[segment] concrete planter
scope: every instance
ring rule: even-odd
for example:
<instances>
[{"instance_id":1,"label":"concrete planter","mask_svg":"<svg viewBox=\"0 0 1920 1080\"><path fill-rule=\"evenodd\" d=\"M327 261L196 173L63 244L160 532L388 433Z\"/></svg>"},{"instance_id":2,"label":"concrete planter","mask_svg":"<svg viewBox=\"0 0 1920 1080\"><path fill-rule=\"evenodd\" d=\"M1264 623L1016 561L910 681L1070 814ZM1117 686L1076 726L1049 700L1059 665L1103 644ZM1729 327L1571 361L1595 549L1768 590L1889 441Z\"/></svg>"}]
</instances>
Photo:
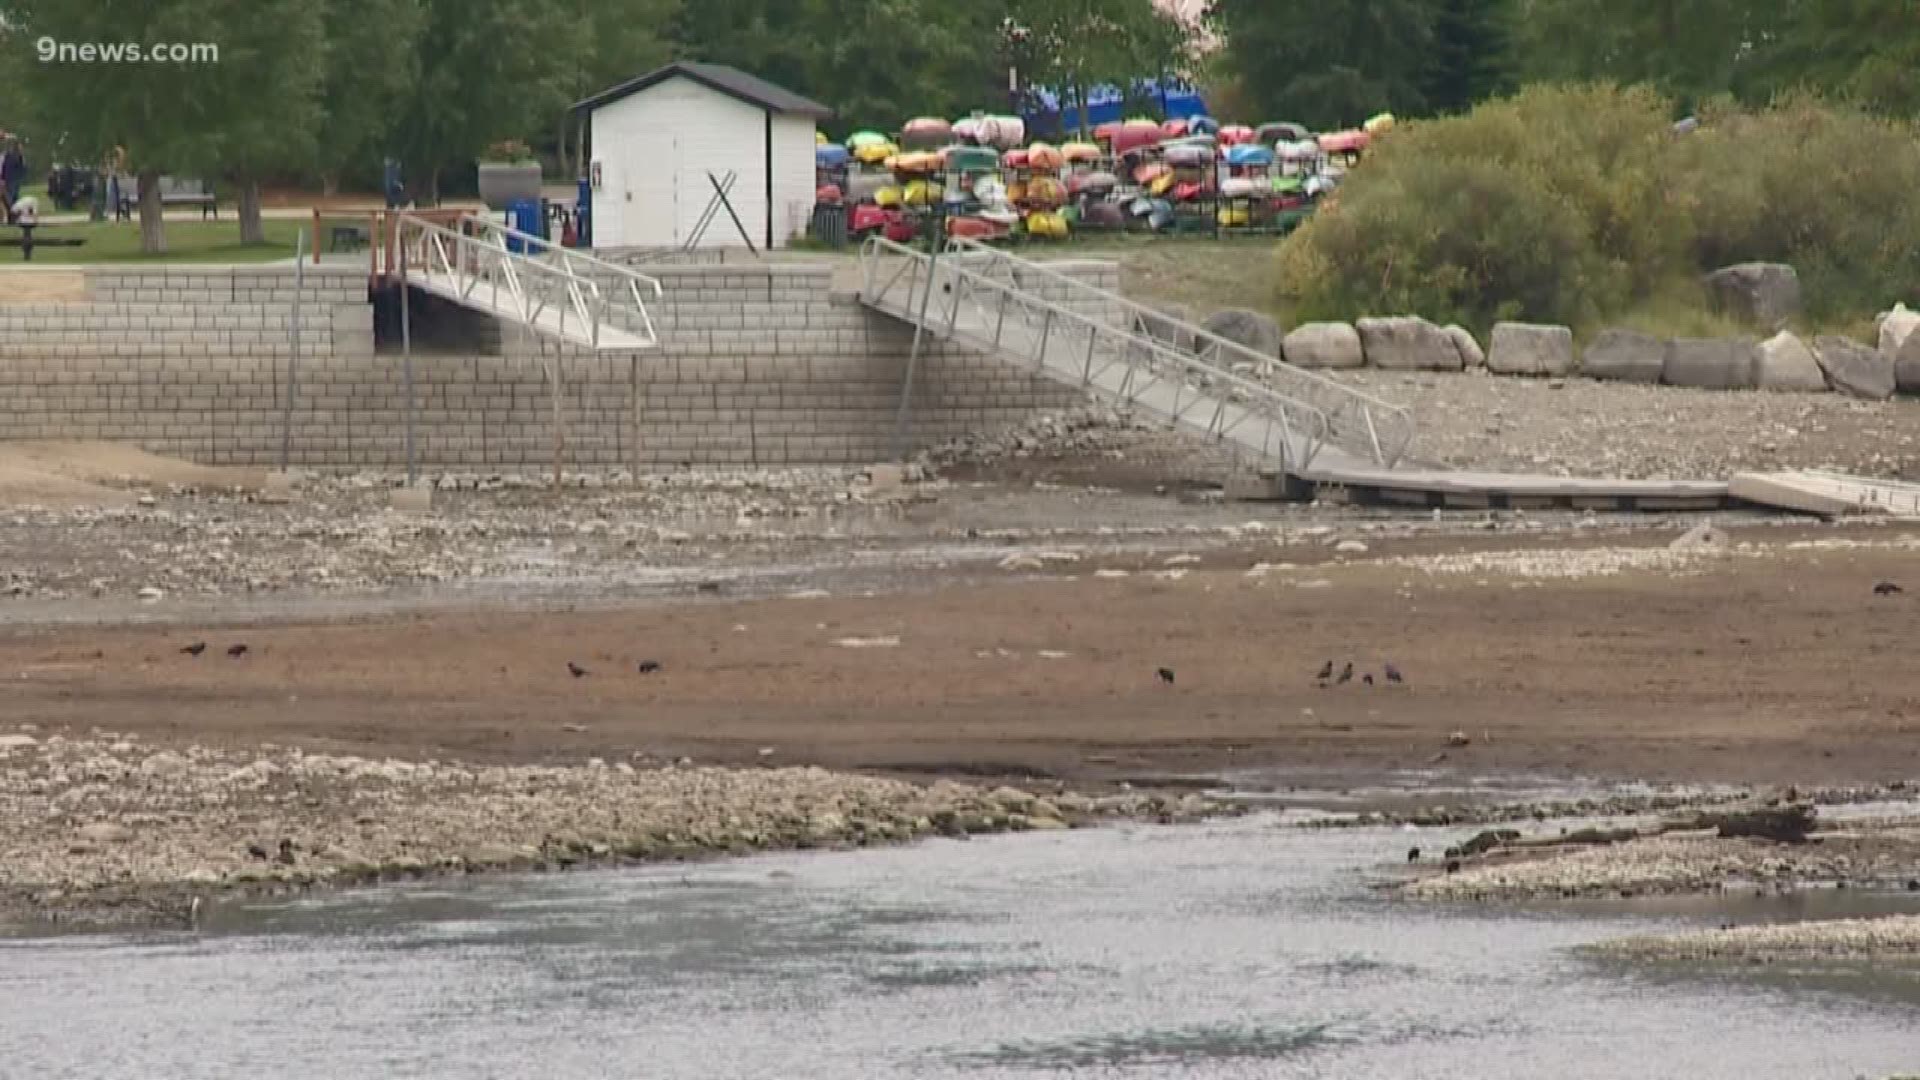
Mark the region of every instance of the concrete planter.
<instances>
[{"instance_id":1,"label":"concrete planter","mask_svg":"<svg viewBox=\"0 0 1920 1080\"><path fill-rule=\"evenodd\" d=\"M481 199L492 210L505 210L512 201L522 199L538 199L541 193L542 173L538 163L481 162L478 166L478 188Z\"/></svg>"}]
</instances>

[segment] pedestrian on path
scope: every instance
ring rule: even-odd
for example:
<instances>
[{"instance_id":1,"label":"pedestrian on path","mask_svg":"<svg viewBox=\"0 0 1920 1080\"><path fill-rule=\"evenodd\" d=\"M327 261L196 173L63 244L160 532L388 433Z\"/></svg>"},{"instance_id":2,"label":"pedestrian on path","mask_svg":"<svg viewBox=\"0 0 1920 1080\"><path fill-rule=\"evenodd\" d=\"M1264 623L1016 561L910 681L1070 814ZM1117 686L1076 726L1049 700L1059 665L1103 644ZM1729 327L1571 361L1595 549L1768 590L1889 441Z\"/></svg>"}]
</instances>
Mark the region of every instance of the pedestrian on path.
<instances>
[{"instance_id":1,"label":"pedestrian on path","mask_svg":"<svg viewBox=\"0 0 1920 1080\"><path fill-rule=\"evenodd\" d=\"M31 261L33 248L33 234L38 222L38 202L34 196L26 195L9 205L9 218L20 230L23 261Z\"/></svg>"}]
</instances>

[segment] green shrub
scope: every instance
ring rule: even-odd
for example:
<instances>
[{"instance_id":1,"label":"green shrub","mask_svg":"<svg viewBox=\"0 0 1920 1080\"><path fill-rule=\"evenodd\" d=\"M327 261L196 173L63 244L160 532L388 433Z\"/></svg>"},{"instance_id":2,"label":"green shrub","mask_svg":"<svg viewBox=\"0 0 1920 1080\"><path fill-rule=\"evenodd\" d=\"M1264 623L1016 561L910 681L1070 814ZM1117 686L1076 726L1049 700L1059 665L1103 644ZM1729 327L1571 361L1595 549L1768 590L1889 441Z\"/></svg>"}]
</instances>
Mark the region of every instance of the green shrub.
<instances>
[{"instance_id":1,"label":"green shrub","mask_svg":"<svg viewBox=\"0 0 1920 1080\"><path fill-rule=\"evenodd\" d=\"M1793 264L1801 278L1809 316L1817 321L1839 319L1883 309L1896 299L1914 303L1920 278L1920 134L1911 125L1798 95L1759 112L1716 109L1698 131L1680 142L1675 151L1694 221L1694 263L1702 270L1753 259Z\"/></svg>"},{"instance_id":2,"label":"green shrub","mask_svg":"<svg viewBox=\"0 0 1920 1080\"><path fill-rule=\"evenodd\" d=\"M1383 141L1368 161L1349 176L1332 203L1282 246L1282 298L1302 314L1325 317L1416 312L1481 327L1502 318L1581 323L1636 302L1671 275L1689 257L1689 221L1684 201L1673 197L1672 137L1667 102L1646 89L1589 85L1530 87L1514 97L1484 104L1465 116L1408 124Z\"/></svg>"},{"instance_id":3,"label":"green shrub","mask_svg":"<svg viewBox=\"0 0 1920 1080\"><path fill-rule=\"evenodd\" d=\"M1279 259L1281 302L1304 318L1414 313L1483 328L1502 318L1563 322L1585 330L1613 321L1715 325L1694 282L1701 273L1732 263L1758 260L1791 263L1800 274L1810 323L1827 327L1855 322L1899 299L1920 305L1920 133L1911 125L1802 96L1753 112L1711 102L1692 135L1672 134L1669 103L1647 89L1588 86L1536 86L1458 117L1407 125L1386 139L1313 220L1283 243Z\"/></svg>"}]
</instances>

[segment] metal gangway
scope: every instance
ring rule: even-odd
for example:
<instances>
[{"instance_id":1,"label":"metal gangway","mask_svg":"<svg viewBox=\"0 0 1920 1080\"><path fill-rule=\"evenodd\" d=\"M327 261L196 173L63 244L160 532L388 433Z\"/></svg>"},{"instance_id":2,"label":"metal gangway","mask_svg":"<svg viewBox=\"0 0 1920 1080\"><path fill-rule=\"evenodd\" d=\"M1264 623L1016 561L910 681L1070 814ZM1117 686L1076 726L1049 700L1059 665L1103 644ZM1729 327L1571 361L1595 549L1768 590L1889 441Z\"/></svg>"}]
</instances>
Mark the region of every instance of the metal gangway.
<instances>
[{"instance_id":1,"label":"metal gangway","mask_svg":"<svg viewBox=\"0 0 1920 1080\"><path fill-rule=\"evenodd\" d=\"M658 336L647 303L662 296L660 281L634 270L518 231L475 214L446 225L411 214L398 214L393 226L398 249L397 266L386 268L397 280L544 336L595 351L636 351L657 348Z\"/></svg>"},{"instance_id":2,"label":"metal gangway","mask_svg":"<svg viewBox=\"0 0 1920 1080\"><path fill-rule=\"evenodd\" d=\"M1180 429L1227 445L1286 475L1311 478L1354 469L1390 469L1401 462L1415 431L1410 411L1316 373L1282 362L1067 274L970 239L951 238L932 253L873 236L862 247L862 302L925 333L968 344Z\"/></svg>"}]
</instances>

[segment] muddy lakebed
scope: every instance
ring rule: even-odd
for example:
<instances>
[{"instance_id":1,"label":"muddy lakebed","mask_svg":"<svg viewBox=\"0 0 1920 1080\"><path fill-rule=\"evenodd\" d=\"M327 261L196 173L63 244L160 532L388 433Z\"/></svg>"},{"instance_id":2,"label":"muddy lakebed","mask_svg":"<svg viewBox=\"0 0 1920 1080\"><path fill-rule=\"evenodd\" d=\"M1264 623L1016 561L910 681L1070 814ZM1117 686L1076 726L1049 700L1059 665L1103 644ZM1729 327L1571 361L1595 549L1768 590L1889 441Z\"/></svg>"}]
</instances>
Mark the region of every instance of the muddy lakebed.
<instances>
[{"instance_id":1,"label":"muddy lakebed","mask_svg":"<svg viewBox=\"0 0 1920 1080\"><path fill-rule=\"evenodd\" d=\"M1239 816L1168 825L1136 821L907 844L567 873L454 876L282 897L215 895L191 929L16 937L0 943L0 1027L21 1075L473 1076L822 1077L1505 1077L1880 1078L1920 1067L1920 957L1810 952L1758 962L1608 951L1608 943L1775 931L1815 920L1920 921L1920 895L1901 888L1742 879L1712 892L1591 893L1572 900L1413 899L1406 884L1488 873L1491 861L1448 875L1434 864L1488 822L1412 825L1432 810L1310 811L1268 794ZM1552 805L1566 815L1517 824L1529 837L1655 819L1674 796L1592 790ZM1354 794L1372 803L1538 798L1523 784L1442 791L1432 778L1403 778L1398 787ZM1862 797L1821 806L1822 833L1880 826L1916 808ZM1689 792L1691 802L1733 802L1741 792Z\"/></svg>"}]
</instances>

